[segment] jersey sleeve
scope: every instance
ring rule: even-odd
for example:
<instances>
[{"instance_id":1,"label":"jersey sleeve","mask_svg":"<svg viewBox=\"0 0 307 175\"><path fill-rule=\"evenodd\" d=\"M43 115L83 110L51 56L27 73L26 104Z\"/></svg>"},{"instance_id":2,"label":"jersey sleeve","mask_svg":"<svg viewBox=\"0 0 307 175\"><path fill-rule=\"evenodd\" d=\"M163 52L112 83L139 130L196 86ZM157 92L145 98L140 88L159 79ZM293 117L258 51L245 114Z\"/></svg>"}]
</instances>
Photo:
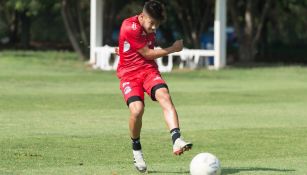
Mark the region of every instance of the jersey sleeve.
<instances>
[{"instance_id":1,"label":"jersey sleeve","mask_svg":"<svg viewBox=\"0 0 307 175\"><path fill-rule=\"evenodd\" d=\"M132 49L136 51L146 46L147 44L146 35L141 35L143 34L143 30L140 26L135 23L130 24L132 25L127 26L126 34L126 38L130 45Z\"/></svg>"}]
</instances>

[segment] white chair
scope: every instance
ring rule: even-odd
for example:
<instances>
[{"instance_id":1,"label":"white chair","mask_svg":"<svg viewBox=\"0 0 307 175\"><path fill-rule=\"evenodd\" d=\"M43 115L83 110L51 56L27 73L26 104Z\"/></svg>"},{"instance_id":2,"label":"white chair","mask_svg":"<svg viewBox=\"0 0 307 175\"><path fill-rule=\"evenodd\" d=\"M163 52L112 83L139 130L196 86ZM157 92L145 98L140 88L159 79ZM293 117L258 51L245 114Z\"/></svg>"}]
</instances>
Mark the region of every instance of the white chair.
<instances>
[{"instance_id":1,"label":"white chair","mask_svg":"<svg viewBox=\"0 0 307 175\"><path fill-rule=\"evenodd\" d=\"M106 45L102 47L97 47L95 50L95 54L96 60L95 64L92 67L96 69L99 68L103 70L116 70L119 61L119 57L114 53L114 47L111 47L107 45ZM114 61L112 63L112 56L114 57Z\"/></svg>"},{"instance_id":2,"label":"white chair","mask_svg":"<svg viewBox=\"0 0 307 175\"><path fill-rule=\"evenodd\" d=\"M156 60L156 62L158 66L159 71L162 72L171 72L173 67L173 56L171 55L169 55L165 58L167 58L167 63L168 64L164 65L163 60L163 58L161 57Z\"/></svg>"}]
</instances>

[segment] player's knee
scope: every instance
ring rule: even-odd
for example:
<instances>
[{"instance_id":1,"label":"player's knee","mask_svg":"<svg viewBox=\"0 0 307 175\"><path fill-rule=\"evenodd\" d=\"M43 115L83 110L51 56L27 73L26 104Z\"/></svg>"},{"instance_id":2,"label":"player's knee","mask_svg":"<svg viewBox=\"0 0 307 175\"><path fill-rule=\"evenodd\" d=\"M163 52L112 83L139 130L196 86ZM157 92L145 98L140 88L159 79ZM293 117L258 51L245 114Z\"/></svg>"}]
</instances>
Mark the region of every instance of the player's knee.
<instances>
[{"instance_id":1,"label":"player's knee","mask_svg":"<svg viewBox=\"0 0 307 175\"><path fill-rule=\"evenodd\" d=\"M144 112L144 105L142 101L136 101L129 104L129 106L130 112L132 116L137 117L142 117L142 116Z\"/></svg>"},{"instance_id":2,"label":"player's knee","mask_svg":"<svg viewBox=\"0 0 307 175\"><path fill-rule=\"evenodd\" d=\"M170 102L171 100L171 98L167 88L160 88L162 89L158 89L156 92L156 99L160 102Z\"/></svg>"},{"instance_id":3,"label":"player's knee","mask_svg":"<svg viewBox=\"0 0 307 175\"><path fill-rule=\"evenodd\" d=\"M152 86L151 93L151 97L153 101L159 101L160 96L165 96L162 94L168 94L168 86L166 84L162 83L160 84L158 84L153 87Z\"/></svg>"}]
</instances>

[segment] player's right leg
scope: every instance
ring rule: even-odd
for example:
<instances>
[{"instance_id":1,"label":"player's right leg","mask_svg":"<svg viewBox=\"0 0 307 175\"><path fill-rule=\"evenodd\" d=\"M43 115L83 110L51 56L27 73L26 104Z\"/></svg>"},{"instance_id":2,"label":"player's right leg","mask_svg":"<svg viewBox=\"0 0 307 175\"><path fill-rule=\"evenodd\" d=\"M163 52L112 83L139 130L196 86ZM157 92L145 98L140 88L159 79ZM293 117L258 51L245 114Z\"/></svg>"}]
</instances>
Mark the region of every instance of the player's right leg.
<instances>
[{"instance_id":1,"label":"player's right leg","mask_svg":"<svg viewBox=\"0 0 307 175\"><path fill-rule=\"evenodd\" d=\"M147 168L146 164L143 157L141 144L140 140L140 136L142 124L142 118L144 111L144 94L143 89L139 82L137 81L121 81L120 84L120 89L121 89L125 99L126 103L128 106L130 111L129 124L130 135L132 143L133 155L134 161L134 165L138 171L142 172L146 172Z\"/></svg>"},{"instance_id":2,"label":"player's right leg","mask_svg":"<svg viewBox=\"0 0 307 175\"><path fill-rule=\"evenodd\" d=\"M135 101L129 104L130 114L129 123L130 135L132 142L133 153L134 159L134 165L138 171L142 172L146 172L147 168L145 161L143 157L142 149L140 141L140 136L142 124L142 118L144 110L144 105L142 101Z\"/></svg>"}]
</instances>

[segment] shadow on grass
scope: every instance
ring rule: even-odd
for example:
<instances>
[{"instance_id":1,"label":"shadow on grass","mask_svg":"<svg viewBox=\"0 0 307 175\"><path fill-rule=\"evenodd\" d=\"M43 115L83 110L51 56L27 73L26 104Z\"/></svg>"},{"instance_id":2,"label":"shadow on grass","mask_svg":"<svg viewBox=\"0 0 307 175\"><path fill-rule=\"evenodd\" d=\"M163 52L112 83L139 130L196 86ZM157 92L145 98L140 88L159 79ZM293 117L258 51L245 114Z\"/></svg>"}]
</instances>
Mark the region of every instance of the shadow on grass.
<instances>
[{"instance_id":1,"label":"shadow on grass","mask_svg":"<svg viewBox=\"0 0 307 175\"><path fill-rule=\"evenodd\" d=\"M274 68L292 66L306 67L307 65L305 62L281 62L256 62L252 61L250 62L240 61L242 62L238 62L231 64L229 64L228 67L237 68L247 69L252 68Z\"/></svg>"},{"instance_id":2,"label":"shadow on grass","mask_svg":"<svg viewBox=\"0 0 307 175\"><path fill-rule=\"evenodd\" d=\"M222 175L226 175L239 173L242 172L246 172L251 171L249 172L256 171L265 171L278 172L283 173L296 171L293 169L283 169L269 168L253 167L240 167L236 168L226 167L224 168L222 168Z\"/></svg>"},{"instance_id":3,"label":"shadow on grass","mask_svg":"<svg viewBox=\"0 0 307 175\"><path fill-rule=\"evenodd\" d=\"M180 171L182 172L178 171L158 171L152 170L154 171L148 171L148 174L187 174L188 175L189 173L189 171Z\"/></svg>"},{"instance_id":4,"label":"shadow on grass","mask_svg":"<svg viewBox=\"0 0 307 175\"><path fill-rule=\"evenodd\" d=\"M252 167L240 167L236 168L226 167L227 168L222 168L222 173L220 174L224 175L237 174L237 173L248 172L248 171L252 172L259 171L276 172L284 173L296 171L293 169L282 169L270 168ZM158 171L152 170L154 171L148 171L149 174L189 174L189 171Z\"/></svg>"}]
</instances>

